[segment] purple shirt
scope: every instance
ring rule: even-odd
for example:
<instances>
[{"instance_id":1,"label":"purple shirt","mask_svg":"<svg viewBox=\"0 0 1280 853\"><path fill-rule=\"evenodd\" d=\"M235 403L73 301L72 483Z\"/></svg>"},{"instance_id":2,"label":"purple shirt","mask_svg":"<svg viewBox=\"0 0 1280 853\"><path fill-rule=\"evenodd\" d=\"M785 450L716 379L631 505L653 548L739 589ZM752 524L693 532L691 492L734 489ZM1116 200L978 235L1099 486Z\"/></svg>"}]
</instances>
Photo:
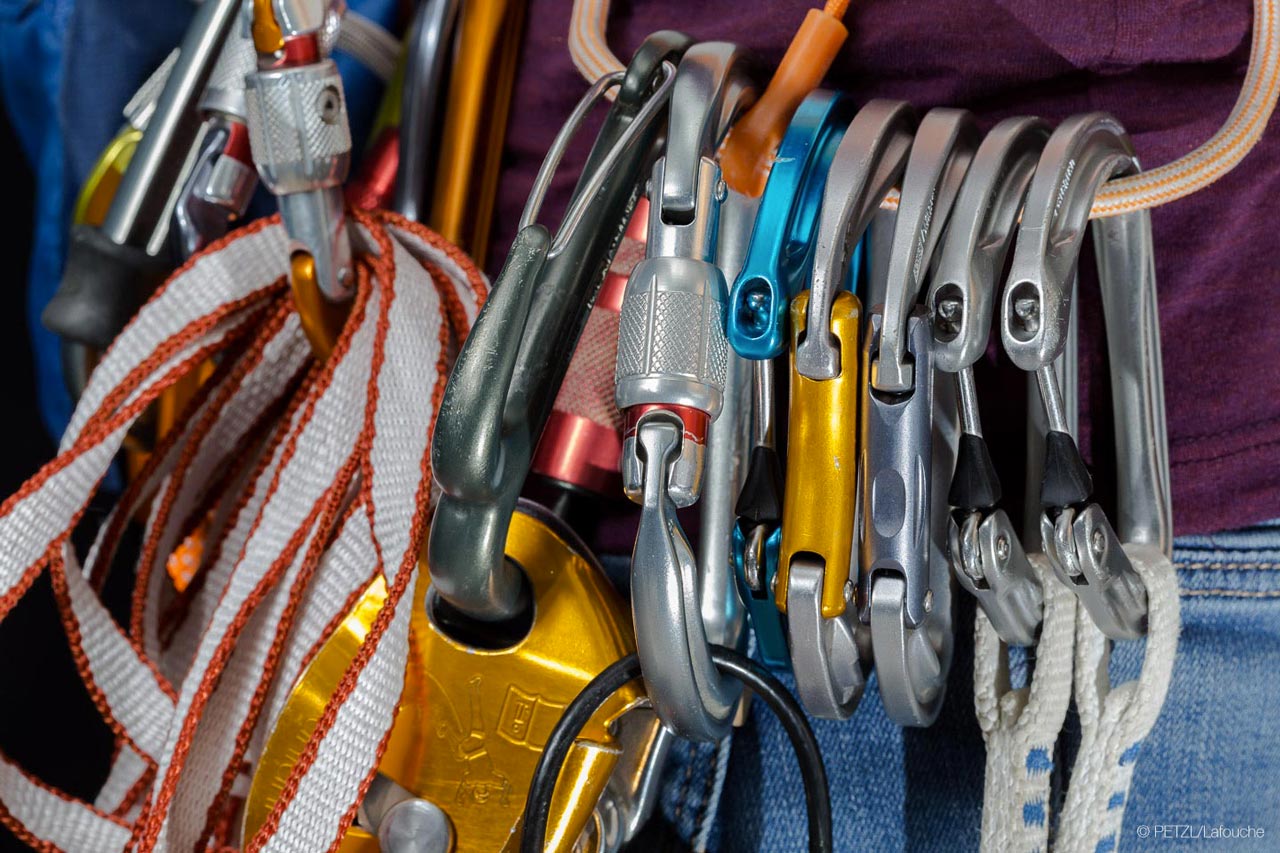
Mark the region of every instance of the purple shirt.
<instances>
[{"instance_id":1,"label":"purple shirt","mask_svg":"<svg viewBox=\"0 0 1280 853\"><path fill-rule=\"evenodd\" d=\"M1145 168L1176 159L1212 136L1231 110L1241 85L1251 42L1250 0L1193 0L966 2L943 0L866 0L853 3L846 19L852 33L826 82L859 98L888 97L910 100L921 111L934 106L968 107L986 128L1008 115L1039 115L1054 123L1076 112L1112 112L1127 128ZM1206 190L1153 211L1176 532L1183 534L1216 531L1280 516L1280 370L1277 357L1280 312L1267 298L1280 296L1280 239L1267 212L1280 189L1280 134L1272 130L1237 168ZM489 269L497 272L546 149L586 86L567 54L570 0L531 0L507 143L507 152ZM697 38L738 41L773 68L813 0L763 3L635 0L613 4L609 37L612 50L625 60L650 30L675 27ZM1111 432L1102 325L1087 246L1082 260L1081 445L1104 490ZM1005 366L984 368L984 424L995 453L1002 453L999 435L1017 435L1025 410L1001 405L992 388L1022 384ZM543 221L555 222L591 142L588 129L567 155L544 208ZM1102 409L1102 418L1092 423L1090 409Z\"/></svg>"}]
</instances>

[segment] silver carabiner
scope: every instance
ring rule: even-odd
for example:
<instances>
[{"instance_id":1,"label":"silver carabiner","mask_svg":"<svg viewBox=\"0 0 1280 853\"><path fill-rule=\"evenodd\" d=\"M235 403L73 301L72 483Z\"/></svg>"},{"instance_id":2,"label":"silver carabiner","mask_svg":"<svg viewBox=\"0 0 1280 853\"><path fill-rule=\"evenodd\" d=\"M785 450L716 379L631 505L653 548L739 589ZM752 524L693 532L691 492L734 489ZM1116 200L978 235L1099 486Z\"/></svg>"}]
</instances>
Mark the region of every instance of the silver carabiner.
<instances>
[{"instance_id":1,"label":"silver carabiner","mask_svg":"<svg viewBox=\"0 0 1280 853\"><path fill-rule=\"evenodd\" d=\"M915 305L930 267L931 257L979 142L976 124L967 111L934 109L921 120L905 172L888 273L884 306L873 310L866 350L868 380L863 389L861 469L862 531L860 555L870 633L882 699L890 719L903 726L931 725L941 707L953 649L950 574L946 553L947 496L940 485L954 466L957 427L950 383L936 385L931 357L931 337L927 315Z\"/></svg>"},{"instance_id":2,"label":"silver carabiner","mask_svg":"<svg viewBox=\"0 0 1280 853\"><path fill-rule=\"evenodd\" d=\"M1134 639L1145 634L1147 592L1126 551L1127 544L1151 545L1169 554L1171 543L1167 448L1149 215L1141 212L1095 222L1112 379L1119 457L1122 540L1092 496L1092 480L1072 435L1066 414L1068 406L1052 364L1064 352L1080 248L1094 195L1105 180L1139 171L1126 131L1109 114L1093 113L1067 119L1049 139L1029 191L1003 303L1000 334L1011 359L1025 370L1034 371L1049 425L1041 495L1043 544L1056 574L1078 597L1100 630L1112 639ZM1065 358L1074 361L1078 354L1068 351Z\"/></svg>"},{"instance_id":3,"label":"silver carabiner","mask_svg":"<svg viewBox=\"0 0 1280 853\"><path fill-rule=\"evenodd\" d=\"M808 331L796 352L796 366L800 374L814 380L834 379L841 373L839 343L830 335L832 306L847 277L848 259L877 210L886 192L898 183L905 169L915 127L914 111L907 103L885 100L872 100L861 109L850 124L841 145L831 165L819 220L806 327Z\"/></svg>"},{"instance_id":4,"label":"silver carabiner","mask_svg":"<svg viewBox=\"0 0 1280 853\"><path fill-rule=\"evenodd\" d=\"M637 638L637 648L648 694L662 722L687 740L716 741L727 732L740 691L732 680L721 677L712 662L700 608L698 566L690 544L678 522L668 488L670 471L679 458L680 446L685 439L680 421L661 409L644 415L637 433L638 453L643 455L645 475L641 518L632 560L632 606Z\"/></svg>"},{"instance_id":5,"label":"silver carabiner","mask_svg":"<svg viewBox=\"0 0 1280 853\"><path fill-rule=\"evenodd\" d=\"M742 51L733 44L708 42L690 47L679 65L673 89L665 155L655 163L650 186L651 215L646 256L629 277L621 311L615 397L626 418L623 452L623 482L628 496L642 504L641 521L632 563L632 591L638 650L649 696L664 724L688 740L717 740L727 732L740 691L738 683L722 677L711 662L702 608L715 600L699 595L703 583L723 584L726 594L735 599L726 549L709 548L707 554L725 565L700 567L675 516L675 508L693 504L701 493L708 432L722 412L731 359L723 319L728 287L717 259L721 206L728 196L714 153L735 116L755 99L755 90L745 71ZM716 430L721 439L738 445L736 426ZM715 508L731 511L731 490ZM715 518L731 523L732 515L711 510ZM733 462L731 445L722 461Z\"/></svg>"},{"instance_id":6,"label":"silver carabiner","mask_svg":"<svg viewBox=\"0 0 1280 853\"><path fill-rule=\"evenodd\" d=\"M868 642L853 599L858 577L854 550L857 515L857 410L859 398L859 328L861 309L855 294L842 290L852 255L886 191L902 178L916 121L909 105L898 101L871 101L858 112L840 142L827 173L819 215L811 287L792 304L790 417L787 453L789 481L808 487L787 489L784 500L775 603L785 614L790 658L800 699L809 713L829 719L846 719L857 707L865 687L869 655L863 652Z\"/></svg>"},{"instance_id":7,"label":"silver carabiner","mask_svg":"<svg viewBox=\"0 0 1280 853\"><path fill-rule=\"evenodd\" d=\"M957 581L975 597L1003 642L1013 645L1033 645L1042 614L1043 598L1038 577L1007 514L999 506L1001 486L982 433L972 366L986 350L990 334L995 292L1027 189L1048 136L1048 127L1036 118L1009 118L996 125L979 146L955 203L926 300L933 332L932 351L935 369L956 375L961 432L950 492L949 555Z\"/></svg>"}]
</instances>

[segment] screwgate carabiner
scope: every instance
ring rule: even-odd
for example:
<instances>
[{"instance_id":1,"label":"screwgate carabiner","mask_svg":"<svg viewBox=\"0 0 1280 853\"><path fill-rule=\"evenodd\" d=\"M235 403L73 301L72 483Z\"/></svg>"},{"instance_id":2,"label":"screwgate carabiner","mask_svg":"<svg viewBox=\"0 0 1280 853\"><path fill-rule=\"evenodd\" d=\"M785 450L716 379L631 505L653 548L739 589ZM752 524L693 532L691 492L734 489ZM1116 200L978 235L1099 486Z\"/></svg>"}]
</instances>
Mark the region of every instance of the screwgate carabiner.
<instances>
[{"instance_id":1,"label":"screwgate carabiner","mask_svg":"<svg viewBox=\"0 0 1280 853\"><path fill-rule=\"evenodd\" d=\"M793 298L806 287L812 268L817 220L828 170L854 113L853 101L843 94L820 90L810 93L797 110L780 145L760 205L746 262L732 286L727 315L727 337L737 354L750 359L773 359L787 351L786 316ZM850 265L855 271L859 264L856 253Z\"/></svg>"},{"instance_id":2,"label":"screwgate carabiner","mask_svg":"<svg viewBox=\"0 0 1280 853\"><path fill-rule=\"evenodd\" d=\"M1141 212L1095 222L1112 373L1119 457L1122 541L1092 496L1092 480L1068 426L1065 401L1052 363L1064 352L1079 253L1093 197L1105 180L1139 171L1128 136L1118 122L1106 114L1093 113L1067 119L1050 137L1031 183L1002 305L1001 336L1011 359L1024 370L1034 371L1049 423L1041 497L1043 545L1059 578L1075 593L1101 631L1112 639L1137 638L1145 634L1146 590L1126 551L1130 545L1153 546L1168 555L1171 546L1168 465L1149 215Z\"/></svg>"},{"instance_id":3,"label":"screwgate carabiner","mask_svg":"<svg viewBox=\"0 0 1280 853\"><path fill-rule=\"evenodd\" d=\"M954 205L926 301L933 331L932 352L935 369L956 375L961 432L948 500L953 510L949 525L949 555L956 579L975 597L1003 641L1012 645L1033 645L1042 614L1043 600L1038 577L1007 514L998 506L1003 492L981 430L972 364L985 352L989 340L996 288L1031 177L1048 135L1047 125L1035 118L1010 118L997 124L978 147Z\"/></svg>"},{"instance_id":4,"label":"screwgate carabiner","mask_svg":"<svg viewBox=\"0 0 1280 853\"><path fill-rule=\"evenodd\" d=\"M712 663L699 604L699 566L674 514L676 507L692 505L701 493L707 428L721 413L730 354L724 331L725 278L715 261L721 205L727 195L714 154L733 118L755 98L740 50L733 44L711 42L689 48L677 71L668 129L667 152L654 166L651 182L651 213L646 258L631 272L621 310L615 400L624 413L623 480L625 493L643 507L632 564L632 593L639 654L648 692L662 722L681 736L694 740L715 740L724 735L741 688L719 674Z\"/></svg>"},{"instance_id":5,"label":"screwgate carabiner","mask_svg":"<svg viewBox=\"0 0 1280 853\"><path fill-rule=\"evenodd\" d=\"M512 512L530 466L532 456L594 296L634 204L642 170L659 128L653 122L659 107L669 96L674 69L666 57L679 55L686 43L681 36L661 35L640 48L627 76L639 78L639 86L624 80L624 92L611 109L596 145L618 146L620 152L607 158L612 170L603 179L588 171L579 182L579 193L589 186L599 215L579 218L569 234L557 237L564 249L555 258L547 259L552 240L544 227L532 224L519 231L503 271L460 352L442 401L432 451L434 473L443 491L434 516L427 552L433 580L442 597L469 617L495 622L510 618L523 610L521 571L506 560L503 549Z\"/></svg>"},{"instance_id":6,"label":"screwgate carabiner","mask_svg":"<svg viewBox=\"0 0 1280 853\"><path fill-rule=\"evenodd\" d=\"M954 467L957 427L950 383L934 384L928 318L915 304L929 271L931 258L977 146L978 131L971 115L961 110L934 109L920 122L905 173L889 263L884 308L872 312L865 356L868 378L863 390L861 466L862 526L860 562L867 589L866 608L882 699L890 719L903 726L931 725L940 710L953 647L949 564L946 558L947 497L940 485Z\"/></svg>"}]
</instances>

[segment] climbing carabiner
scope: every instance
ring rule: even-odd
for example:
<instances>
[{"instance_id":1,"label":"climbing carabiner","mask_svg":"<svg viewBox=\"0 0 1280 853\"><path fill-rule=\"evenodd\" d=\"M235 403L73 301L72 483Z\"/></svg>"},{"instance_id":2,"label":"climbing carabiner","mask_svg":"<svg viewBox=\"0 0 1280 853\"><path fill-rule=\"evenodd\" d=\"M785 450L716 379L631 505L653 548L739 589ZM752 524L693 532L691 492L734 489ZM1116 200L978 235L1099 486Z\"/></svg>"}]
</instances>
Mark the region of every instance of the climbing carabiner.
<instances>
[{"instance_id":1,"label":"climbing carabiner","mask_svg":"<svg viewBox=\"0 0 1280 853\"><path fill-rule=\"evenodd\" d=\"M1033 645L1041 619L1043 602L1039 579L1007 514L999 506L1002 488L981 429L973 366L986 350L990 334L996 289L1024 198L1048 134L1047 125L1035 118L1010 118L997 124L978 147L952 210L926 300L933 332L932 353L935 370L956 374L961 431L948 500L952 508L948 539L949 555L956 579L976 598L1002 641L1012 645Z\"/></svg>"},{"instance_id":2,"label":"climbing carabiner","mask_svg":"<svg viewBox=\"0 0 1280 853\"><path fill-rule=\"evenodd\" d=\"M813 380L833 379L842 373L839 343L830 332L832 309L836 296L848 279L848 261L888 190L897 184L906 166L915 127L914 110L907 104L894 101L872 100L860 110L849 125L828 174L818 226L806 325L810 332L803 337L795 356L798 373Z\"/></svg>"},{"instance_id":3,"label":"climbing carabiner","mask_svg":"<svg viewBox=\"0 0 1280 853\"><path fill-rule=\"evenodd\" d=\"M934 109L919 124L906 169L889 262L884 306L873 308L865 353L868 379L863 389L861 452L862 529L860 563L866 590L866 611L882 700L890 719L903 726L931 725L941 707L953 649L950 569L946 556L947 506L943 483L953 470L957 429L951 383L936 383L931 356L931 337L927 315L916 303L927 276L933 254L979 141L974 119L964 110Z\"/></svg>"},{"instance_id":4,"label":"climbing carabiner","mask_svg":"<svg viewBox=\"0 0 1280 853\"><path fill-rule=\"evenodd\" d=\"M668 95L673 68L668 58L680 55L684 40L665 37L641 47L627 74L642 81L626 90L637 95L617 98L596 145L607 144L611 171L603 177L589 171L580 181L579 192L589 188L593 214L561 227L561 254L548 261L552 238L542 225L528 225L519 232L491 295L459 354L442 400L432 452L435 477L443 490L434 518L427 550L432 577L441 597L468 617L485 621L504 621L520 613L525 600L520 571L503 556L507 529L539 438L592 301L631 211L658 126L654 121Z\"/></svg>"},{"instance_id":5,"label":"climbing carabiner","mask_svg":"<svg viewBox=\"0 0 1280 853\"><path fill-rule=\"evenodd\" d=\"M632 564L632 590L638 649L648 692L663 723L686 739L716 740L726 732L740 688L718 673L711 661L706 628L701 617L699 591L702 572L675 518L675 508L693 504L701 493L709 426L721 413L731 357L724 331L725 275L716 263L721 210L727 194L714 153L733 120L756 96L740 49L728 43L705 43L689 48L677 72L664 155L655 164L650 185L650 220L646 258L632 271L622 303L616 376L616 402L624 414L623 481L626 494L644 507Z\"/></svg>"},{"instance_id":6,"label":"climbing carabiner","mask_svg":"<svg viewBox=\"0 0 1280 853\"><path fill-rule=\"evenodd\" d=\"M1077 353L1067 350L1067 332L1080 249L1094 196L1107 179L1136 173L1139 167L1126 131L1110 115L1095 113L1069 118L1052 134L1041 156L1029 190L1002 305L1001 334L1006 351L1021 369L1034 371L1048 422L1041 493L1043 546L1057 575L1078 597L1099 629L1112 639L1139 638L1146 632L1147 591L1130 557L1131 546L1145 546L1167 555L1171 546L1167 448L1149 215L1143 212L1097 221L1094 226L1108 335L1118 447L1121 538L1092 496L1092 478L1075 442L1066 414L1068 406L1052 363L1062 355L1074 362Z\"/></svg>"},{"instance_id":7,"label":"climbing carabiner","mask_svg":"<svg viewBox=\"0 0 1280 853\"><path fill-rule=\"evenodd\" d=\"M814 259L814 238L828 170L854 113L853 101L844 95L819 89L808 96L796 111L779 148L760 204L747 259L731 290L726 320L728 341L739 355L752 359L773 359L785 354L788 341L786 322L789 307L796 294L807 286ZM850 266L857 269L856 257Z\"/></svg>"}]
</instances>

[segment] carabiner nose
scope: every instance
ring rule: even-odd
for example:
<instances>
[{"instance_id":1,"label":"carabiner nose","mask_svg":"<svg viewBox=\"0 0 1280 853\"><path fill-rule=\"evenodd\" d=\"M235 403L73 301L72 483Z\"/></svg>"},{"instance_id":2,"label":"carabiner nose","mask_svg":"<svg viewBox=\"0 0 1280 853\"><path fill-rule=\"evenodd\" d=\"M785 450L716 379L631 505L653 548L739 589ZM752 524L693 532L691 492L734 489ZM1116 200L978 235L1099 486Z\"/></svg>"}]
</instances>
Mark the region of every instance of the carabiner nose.
<instances>
[{"instance_id":1,"label":"carabiner nose","mask_svg":"<svg viewBox=\"0 0 1280 853\"><path fill-rule=\"evenodd\" d=\"M808 282L814 261L814 238L824 185L833 159L853 113L853 100L842 94L819 90L810 94L798 108L779 147L756 217L747 258L731 289L726 331L731 345L745 359L773 359L787 350L786 317L791 301Z\"/></svg>"},{"instance_id":2,"label":"carabiner nose","mask_svg":"<svg viewBox=\"0 0 1280 853\"><path fill-rule=\"evenodd\" d=\"M947 220L978 144L978 130L972 115L964 110L938 108L930 111L922 120L913 143L904 179L897 221L914 223L915 227L895 227L889 269L878 355L869 366L872 386L879 392L908 393L914 385L913 363L907 358L906 327L928 273L933 252L945 230Z\"/></svg>"},{"instance_id":3,"label":"carabiner nose","mask_svg":"<svg viewBox=\"0 0 1280 853\"><path fill-rule=\"evenodd\" d=\"M854 245L860 240L886 192L894 186L903 174L911 148L915 122L913 110L907 103L875 99L864 106L849 125L829 170L819 222L806 324L808 331L796 350L796 367L800 374L814 380L832 379L841 374L839 342L831 334L832 305L847 276L848 263Z\"/></svg>"},{"instance_id":4,"label":"carabiner nose","mask_svg":"<svg viewBox=\"0 0 1280 853\"><path fill-rule=\"evenodd\" d=\"M1031 371L1046 366L1064 352L1076 267L1093 196L1105 180L1135 173L1138 169L1128 137L1117 121L1104 113L1077 115L1063 122L1049 139L1039 161L1027 196L1007 285L1001 303L1001 339L1010 358L1020 369Z\"/></svg>"},{"instance_id":5,"label":"carabiner nose","mask_svg":"<svg viewBox=\"0 0 1280 853\"><path fill-rule=\"evenodd\" d=\"M926 304L932 321L935 368L952 374L974 364L986 349L989 340L997 286L1028 187L1049 133L1047 124L1034 117L1016 117L1001 121L985 136L972 161L951 214L939 252L937 267L931 279Z\"/></svg>"}]
</instances>

